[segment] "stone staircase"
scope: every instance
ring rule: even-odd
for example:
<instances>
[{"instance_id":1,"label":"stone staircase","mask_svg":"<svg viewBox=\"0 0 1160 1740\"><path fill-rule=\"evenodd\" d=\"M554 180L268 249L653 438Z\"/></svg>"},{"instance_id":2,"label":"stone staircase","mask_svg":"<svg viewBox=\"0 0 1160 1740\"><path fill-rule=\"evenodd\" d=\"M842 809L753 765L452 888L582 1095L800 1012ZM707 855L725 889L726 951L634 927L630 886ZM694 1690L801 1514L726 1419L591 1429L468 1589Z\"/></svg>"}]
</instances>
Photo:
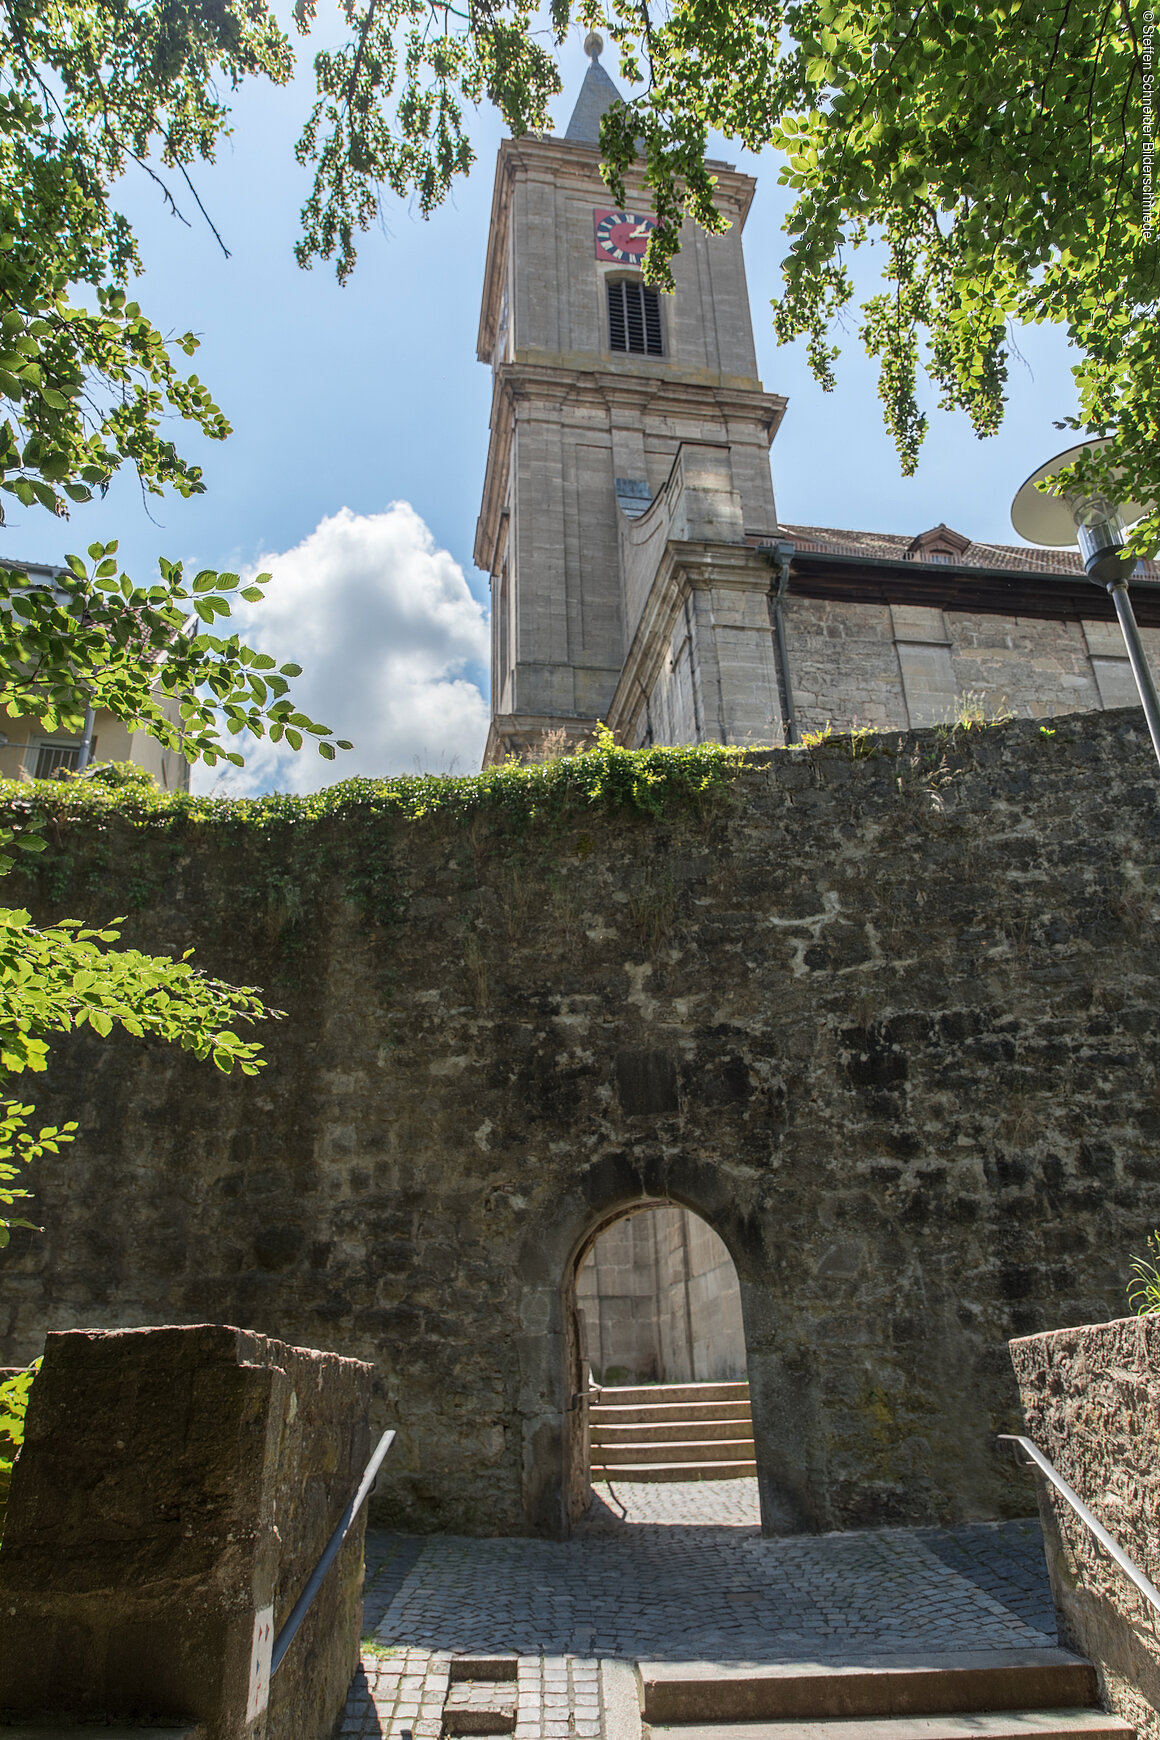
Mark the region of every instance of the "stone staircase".
<instances>
[{"instance_id":1,"label":"stone staircase","mask_svg":"<svg viewBox=\"0 0 1160 1740\"><path fill-rule=\"evenodd\" d=\"M1132 1726L1098 1707L1096 1674L1090 1664L1062 1649L1047 1648L888 1658L864 1666L818 1662L733 1669L712 1663L639 1663L643 1723L646 1740L973 1740L1134 1740Z\"/></svg>"},{"instance_id":2,"label":"stone staircase","mask_svg":"<svg viewBox=\"0 0 1160 1740\"><path fill-rule=\"evenodd\" d=\"M748 1382L594 1388L589 1408L592 1479L631 1482L716 1480L756 1475Z\"/></svg>"}]
</instances>

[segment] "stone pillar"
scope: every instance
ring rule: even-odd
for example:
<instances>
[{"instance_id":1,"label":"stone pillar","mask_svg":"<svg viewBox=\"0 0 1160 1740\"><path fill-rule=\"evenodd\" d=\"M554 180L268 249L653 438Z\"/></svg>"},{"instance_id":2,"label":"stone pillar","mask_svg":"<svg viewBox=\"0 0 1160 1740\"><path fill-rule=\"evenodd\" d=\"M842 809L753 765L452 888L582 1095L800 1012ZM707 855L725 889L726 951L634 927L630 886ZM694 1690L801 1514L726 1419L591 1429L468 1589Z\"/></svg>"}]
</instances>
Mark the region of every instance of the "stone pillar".
<instances>
[{"instance_id":1,"label":"stone pillar","mask_svg":"<svg viewBox=\"0 0 1160 1740\"><path fill-rule=\"evenodd\" d=\"M1160 1585L1160 1317L1149 1316L1034 1335L1009 1343L1029 1437L1062 1475L1121 1548L1154 1584ZM1096 1665L1103 1704L1133 1725L1142 1740L1160 1740L1160 1627L1154 1610L1043 1475L1026 1476L1036 1481L1049 1571L1061 1641Z\"/></svg>"},{"instance_id":2,"label":"stone pillar","mask_svg":"<svg viewBox=\"0 0 1160 1740\"><path fill-rule=\"evenodd\" d=\"M271 1687L269 1647L357 1484L369 1452L370 1366L221 1325L118 1331L75 1331L50 1335L30 1400L24 1447L14 1469L0 1563L3 1651L0 1657L0 1719L35 1715L190 1722L197 1740L329 1740L358 1660L364 1509Z\"/></svg>"}]
</instances>

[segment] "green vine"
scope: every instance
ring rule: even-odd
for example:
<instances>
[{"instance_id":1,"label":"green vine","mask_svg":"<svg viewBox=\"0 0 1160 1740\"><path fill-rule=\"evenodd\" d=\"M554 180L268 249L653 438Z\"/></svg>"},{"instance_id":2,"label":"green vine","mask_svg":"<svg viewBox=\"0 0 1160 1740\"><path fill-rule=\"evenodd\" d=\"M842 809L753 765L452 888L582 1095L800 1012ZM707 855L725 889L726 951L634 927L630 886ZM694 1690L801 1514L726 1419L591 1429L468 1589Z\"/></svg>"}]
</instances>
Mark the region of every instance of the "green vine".
<instances>
[{"instance_id":1,"label":"green vine","mask_svg":"<svg viewBox=\"0 0 1160 1740\"><path fill-rule=\"evenodd\" d=\"M1135 1256L1130 1263L1130 1278L1126 1289L1129 1302L1134 1312L1139 1316L1160 1313L1160 1232L1154 1231L1148 1235L1146 1240L1148 1256Z\"/></svg>"},{"instance_id":2,"label":"green vine","mask_svg":"<svg viewBox=\"0 0 1160 1740\"><path fill-rule=\"evenodd\" d=\"M372 929L389 930L401 914L402 891L396 862L399 824L448 823L465 831L473 858L491 855L497 835L513 868L522 857L531 833L550 834L596 812L659 820L723 794L751 759L748 751L714 744L628 751L602 726L591 749L532 765L509 763L466 779L429 775L347 780L310 795L234 799L165 792L119 768L100 768L93 777L36 782L0 780L0 825L39 827L46 848L33 863L15 867L55 909L81 898L88 908L111 902L121 912L157 905L192 849L212 835L215 852L230 859L231 923L248 923L256 942L271 955L270 972L283 992L300 982L307 951L317 943L336 889L361 910ZM125 831L131 842L132 874L126 875Z\"/></svg>"},{"instance_id":3,"label":"green vine","mask_svg":"<svg viewBox=\"0 0 1160 1740\"><path fill-rule=\"evenodd\" d=\"M510 762L468 778L425 774L384 779L354 778L302 797L278 794L256 798L219 798L164 792L143 783L115 783L85 778L39 782L0 780L0 804L65 823L92 822L111 815L138 826L171 825L178 822L227 824L234 831L259 834L277 826L376 813L415 821L441 814L470 819L484 812L526 821L589 805L659 817L675 804L726 785L743 770L750 751L713 742L681 747L628 750L617 745L608 729L598 726L594 748L533 765Z\"/></svg>"}]
</instances>

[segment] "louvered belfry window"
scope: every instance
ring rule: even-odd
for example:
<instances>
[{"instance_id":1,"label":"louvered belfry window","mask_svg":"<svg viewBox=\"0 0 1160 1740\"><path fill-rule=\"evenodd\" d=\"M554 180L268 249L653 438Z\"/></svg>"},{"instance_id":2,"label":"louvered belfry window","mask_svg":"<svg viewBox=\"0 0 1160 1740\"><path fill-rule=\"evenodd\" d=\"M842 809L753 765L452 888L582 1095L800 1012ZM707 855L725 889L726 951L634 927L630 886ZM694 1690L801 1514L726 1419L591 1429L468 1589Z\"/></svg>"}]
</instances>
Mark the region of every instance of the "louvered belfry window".
<instances>
[{"instance_id":1,"label":"louvered belfry window","mask_svg":"<svg viewBox=\"0 0 1160 1740\"><path fill-rule=\"evenodd\" d=\"M635 281L611 280L607 284L610 346L613 350L656 356L664 355L659 294L655 289Z\"/></svg>"}]
</instances>

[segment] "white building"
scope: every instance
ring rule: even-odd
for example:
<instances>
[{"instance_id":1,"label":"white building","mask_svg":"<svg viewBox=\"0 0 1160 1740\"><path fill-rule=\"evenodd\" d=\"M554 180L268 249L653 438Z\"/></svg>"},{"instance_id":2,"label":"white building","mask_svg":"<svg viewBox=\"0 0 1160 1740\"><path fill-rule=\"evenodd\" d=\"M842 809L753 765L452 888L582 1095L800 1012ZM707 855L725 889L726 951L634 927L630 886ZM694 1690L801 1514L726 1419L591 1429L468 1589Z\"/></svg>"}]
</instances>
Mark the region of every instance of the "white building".
<instances>
[{"instance_id":1,"label":"white building","mask_svg":"<svg viewBox=\"0 0 1160 1740\"><path fill-rule=\"evenodd\" d=\"M81 734L47 730L40 721L28 716L13 719L0 716L0 777L11 779L45 779L77 766L81 745ZM157 740L143 732L130 733L123 723L106 710L95 710L90 762L129 762L146 770L162 790L189 790L189 763L179 754L163 747ZM6 565L49 587L64 570L47 565L10 562ZM177 700L165 700L166 713L176 723L180 715Z\"/></svg>"}]
</instances>

